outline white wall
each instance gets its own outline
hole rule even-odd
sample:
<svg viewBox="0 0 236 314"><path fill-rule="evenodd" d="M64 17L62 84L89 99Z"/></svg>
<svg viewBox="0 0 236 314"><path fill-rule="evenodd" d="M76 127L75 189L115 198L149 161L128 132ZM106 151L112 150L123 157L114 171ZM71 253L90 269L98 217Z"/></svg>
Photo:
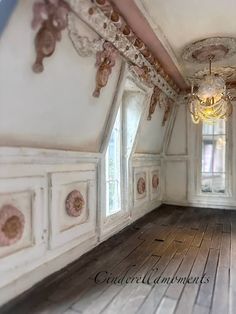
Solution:
<svg viewBox="0 0 236 314"><path fill-rule="evenodd" d="M236 141L236 132L235 125L233 122L236 118L236 112L234 109L233 116L227 121L228 129L228 147L226 159L229 183L228 195L224 196L208 196L201 194L199 189L200 175L199 171L201 162L201 142L199 136L199 131L202 125L196 125L192 123L190 114L187 107L186 100L181 96L179 99L175 114L173 118L173 124L167 139L164 157L165 188L164 202L169 204L186 205L191 205L199 207L226 208L235 209L236 203L236 171L235 167L236 153L235 149Z"/></svg>
<svg viewBox="0 0 236 314"><path fill-rule="evenodd" d="M101 92L101 96L97 99L92 96L95 85L96 70L95 65L95 57L82 58L78 55L68 37L67 30L64 31L62 41L58 43L54 55L45 60L45 71L40 74L33 73L31 67L35 59L34 42L35 33L30 26L32 18L32 8L33 2L29 0L20 0L17 7L0 39L0 145L53 148L99 152L104 128L113 99L119 76L119 71L121 63L119 59L106 88ZM87 34L94 37L94 33L86 28L82 22L78 22L82 34Z"/></svg>
<svg viewBox="0 0 236 314"><path fill-rule="evenodd" d="M19 242L8 247L0 247L0 305L21 293L42 279L73 261L105 239L161 204L164 187L161 155L165 137L169 128L169 121L164 129L161 125L163 112L158 106L151 122L146 121L151 93L148 95L143 106L144 115L139 130L134 151L138 152L131 158L129 178L130 186L130 206L126 215L111 221L105 231L102 225L101 216L105 209L101 202L101 197L104 193L104 181L102 181L105 147L103 143L108 135L107 131L114 118L117 100L123 91L126 71L121 71L121 60L119 59L107 86L102 92L99 99L93 98L92 93L95 86L95 57L83 58L77 55L65 31L61 42L57 46L54 55L45 61L45 71L39 75L32 73L31 66L35 57L33 41L35 33L30 29L32 0L20 0L18 5L0 39L0 207L7 203L18 208L25 216L25 226L23 236ZM74 219L66 217L65 206L65 199L72 190L79 190L84 198L83 216ZM137 194L137 181L142 174L146 179L146 192L141 196ZM155 191L152 187L152 177L155 173L160 177L160 184ZM79 21L82 34L94 37L94 33Z"/></svg>

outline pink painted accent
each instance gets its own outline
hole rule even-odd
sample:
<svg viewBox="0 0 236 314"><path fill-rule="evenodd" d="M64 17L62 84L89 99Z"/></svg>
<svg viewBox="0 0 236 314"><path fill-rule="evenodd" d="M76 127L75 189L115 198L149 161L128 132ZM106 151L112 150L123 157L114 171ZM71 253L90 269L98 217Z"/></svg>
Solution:
<svg viewBox="0 0 236 314"><path fill-rule="evenodd" d="M0 247L3 246L9 246L19 241L23 235L24 229L25 220L24 216L20 210L11 205L4 205L0 210ZM6 224L9 220L13 218L17 220L17 225L13 226L15 229L15 234L13 237L9 237L7 233L6 233L4 229Z"/></svg>
<svg viewBox="0 0 236 314"><path fill-rule="evenodd" d="M166 72L176 83L181 89L186 89L187 86L182 76L172 60L170 56L150 26L148 22L139 9L133 0L109 0L116 5L120 12L136 35L147 45L150 50L158 60Z"/></svg>

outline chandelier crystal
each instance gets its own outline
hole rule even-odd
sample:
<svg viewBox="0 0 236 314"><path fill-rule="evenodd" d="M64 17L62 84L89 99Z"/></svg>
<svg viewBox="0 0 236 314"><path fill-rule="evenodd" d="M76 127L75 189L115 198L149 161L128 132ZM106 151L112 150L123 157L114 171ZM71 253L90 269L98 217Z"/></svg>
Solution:
<svg viewBox="0 0 236 314"><path fill-rule="evenodd" d="M231 115L233 110L232 105L229 94L227 92L226 86L225 82L223 78L216 74L212 74L211 67L212 58L209 58L209 74L204 76L204 77L198 86L197 92L194 94L194 87L192 83L191 93L189 97L189 108L193 122L197 124L201 121L203 122L212 123L217 120L222 119L226 120Z"/></svg>

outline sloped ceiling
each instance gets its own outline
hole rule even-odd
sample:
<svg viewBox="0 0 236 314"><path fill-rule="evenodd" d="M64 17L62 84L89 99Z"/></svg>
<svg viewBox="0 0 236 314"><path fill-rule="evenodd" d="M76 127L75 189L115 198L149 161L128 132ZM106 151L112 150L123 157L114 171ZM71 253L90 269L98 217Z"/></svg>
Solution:
<svg viewBox="0 0 236 314"><path fill-rule="evenodd" d="M153 28L157 36L161 41L164 46L178 63L178 67L185 78L192 75L195 72L206 68L206 64L200 65L183 62L181 55L185 46L193 42L210 37L236 37L236 21L235 17L236 7L236 2L233 0L210 0L204 1L194 0L188 1L190 0L168 0L164 1L160 0L136 0L137 3L146 16ZM218 67L224 66L224 67L236 65L236 56L214 63L213 66Z"/></svg>
<svg viewBox="0 0 236 314"><path fill-rule="evenodd" d="M82 151L99 152L105 127L118 83L121 62L117 59L117 64L109 80L108 86L102 90L100 98L94 98L92 94L95 87L96 74L95 61L95 56L82 58L76 52L67 35L66 30L53 56L45 61L45 71L40 74L33 73L31 67L35 59L34 42L35 33L30 27L32 16L32 0L21 0L18 4L10 19L8 24L0 38L0 84L1 88L0 97L0 145L65 149ZM81 22L80 26L81 34L89 35L91 31Z"/></svg>

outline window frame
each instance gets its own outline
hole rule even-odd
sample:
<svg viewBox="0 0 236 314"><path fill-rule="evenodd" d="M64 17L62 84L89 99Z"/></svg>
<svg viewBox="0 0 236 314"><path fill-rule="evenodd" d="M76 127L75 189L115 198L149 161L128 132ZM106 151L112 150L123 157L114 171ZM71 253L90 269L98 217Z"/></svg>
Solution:
<svg viewBox="0 0 236 314"><path fill-rule="evenodd" d="M153 91L153 89L142 82L130 72L127 63L122 62L119 78L110 111L105 123L102 142L100 148L100 161L98 167L98 178L100 177L98 188L98 203L99 205L97 217L97 223L99 227L99 238L103 241L129 224L132 218L133 202L133 169L132 167L133 157L137 144L137 139L140 132L140 128L146 116L146 111L149 106L150 101ZM106 149L107 149L111 134L115 121L116 116L122 100L127 80L134 83L140 91L141 90L145 95L140 120L129 159L127 163L127 167L121 171L123 185L121 190L122 196L122 206L121 211L115 213L109 216L106 216L106 188L105 184L106 180L105 168L106 170L105 159ZM123 155L122 161L123 163L124 157Z"/></svg>
<svg viewBox="0 0 236 314"><path fill-rule="evenodd" d="M124 175L122 171L122 166L123 160L122 155L123 157L123 123L122 118L123 114L123 110L122 101L119 106L115 116L114 123L113 123L110 135L105 152L105 214L106 218L108 218L119 213L120 212L122 212L123 197L122 188L122 184L124 180ZM114 129L116 121L118 114L120 114L119 125L120 123L120 132L119 136L120 140L120 167L119 172L120 180L119 184L120 196L120 208L119 210L115 210L108 215L108 211L109 211L107 207L109 203L109 193L107 193L107 181L108 183L107 176L107 167L106 162L107 164L107 158L106 158L112 133Z"/></svg>
<svg viewBox="0 0 236 314"><path fill-rule="evenodd" d="M202 189L202 149L203 129L203 125L201 122L198 126L197 143L198 151L197 153L198 157L198 161L196 169L197 173L196 174L197 183L196 181L196 190L197 188L196 194L202 198L210 198L214 199L219 198L227 198L232 197L232 134L231 136L232 129L231 121L230 119L226 121L225 126L225 138L226 142L225 155L225 192L223 193L207 192L203 192Z"/></svg>

